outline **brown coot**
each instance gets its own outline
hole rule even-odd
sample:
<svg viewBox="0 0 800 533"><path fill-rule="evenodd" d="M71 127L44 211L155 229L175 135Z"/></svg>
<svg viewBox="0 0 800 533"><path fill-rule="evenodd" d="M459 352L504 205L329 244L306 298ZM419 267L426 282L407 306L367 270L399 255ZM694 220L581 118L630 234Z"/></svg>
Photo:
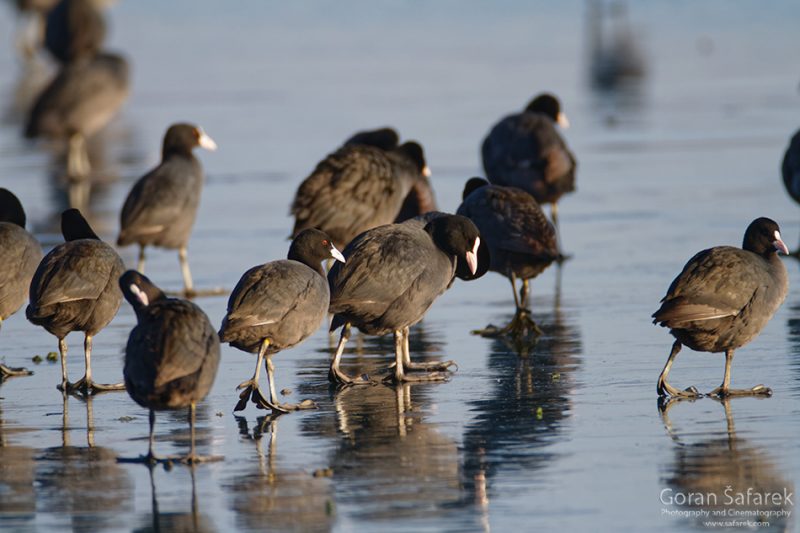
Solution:
<svg viewBox="0 0 800 533"><path fill-rule="evenodd" d="M510 278L517 312L511 322L503 328L490 327L473 332L486 336L499 336L505 334L523 336L542 333L531 318L528 309L529 280L537 276L559 257L555 230L533 197L520 189L490 184L482 178L471 178L465 185L462 202L456 213L465 216L475 223L489 248L491 260L489 269ZM516 278L522 279L519 296L517 295Z"/></svg>
<svg viewBox="0 0 800 533"><path fill-rule="evenodd" d="M784 184L788 193L795 202L800 203L800 130L798 130L791 139L789 145L786 150L782 164L782 175ZM791 254L800 258L800 248Z"/></svg>
<svg viewBox="0 0 800 533"><path fill-rule="evenodd" d="M701 251L690 260L670 286L660 308L652 315L656 324L670 328L670 333L677 339L657 383L657 391L660 396L687 397L692 398L701 396L693 386L681 392L667 382L668 373L683 344L694 350L716 353L724 351L726 358L723 383L709 394L723 397L737 395L770 395L772 390L762 385L747 389L730 389L730 374L734 351L756 337L783 302L788 290L788 278L786 269L777 255L779 251L785 254L789 251L781 239L778 224L767 218L758 218L749 225L745 233L742 248L719 246Z"/></svg>
<svg viewBox="0 0 800 533"><path fill-rule="evenodd" d="M351 325L368 334L381 335L393 332L395 337L395 365L393 379L398 382L444 380L447 374L432 372L419 376L412 376L405 373L411 370L445 370L455 363L451 361L431 364L411 363L408 351L408 328L420 321L434 300L449 288L456 276L461 274L457 267L459 263L469 265L465 277L478 273L478 252L481 242L479 231L469 219L456 215L441 215L423 225L417 219L406 223L384 225L364 232L351 242L343 252L347 263L336 263L329 273L328 278L331 290L330 313L334 314L330 330L343 326L340 340L330 367L329 379L340 384L371 383L367 377L353 378L338 369Z"/></svg>
<svg viewBox="0 0 800 533"><path fill-rule="evenodd" d="M73 185L70 189L70 205L84 207L88 204L90 163L86 147L86 139L102 128L113 118L128 96L129 70L127 60L118 54L101 53L90 56L81 56L65 64L57 75L38 97L29 115L24 135L29 138L44 137L68 142L67 163L67 177Z"/></svg>
<svg viewBox="0 0 800 533"><path fill-rule="evenodd" d="M121 212L121 228L116 244L123 246L136 243L140 248L137 270L144 273L145 247L149 245L178 250L184 285L184 292L188 297L194 294L193 285L187 257L187 245L199 206L204 177L202 166L191 152L197 146L210 150L216 150L217 145L200 127L190 124L181 123L171 125L164 136L161 163L135 183L126 199Z"/></svg>
<svg viewBox="0 0 800 533"><path fill-rule="evenodd" d="M427 168L422 147L411 140L389 151L367 144L347 144L325 158L299 186L291 208L291 213L296 218L292 236L297 236L303 229L316 227L329 235L337 247L341 248L348 244L355 236L368 229L394 221L413 186L423 175Z"/></svg>
<svg viewBox="0 0 800 533"><path fill-rule="evenodd" d="M305 229L292 241L287 258L251 268L239 280L229 299L227 313L223 320L219 334L221 341L247 352L259 354L253 378L238 385L238 389L245 388L234 411L243 410L249 398L259 408L281 413L315 406L313 402L307 401L297 404L281 404L278 399L274 381L272 357L275 353L300 343L318 329L328 310L329 302L329 287L320 263L326 259L345 260L324 232L316 229ZM260 391L258 382L261 363L264 357L271 398L266 400Z"/></svg>
<svg viewBox="0 0 800 533"><path fill-rule="evenodd" d="M17 197L7 189L0 187L0 327L3 321L18 311L27 298L31 280L43 255L41 247L37 240L25 230L26 216L23 208ZM33 373L24 368L13 368L0 363L0 380L9 376L29 375Z"/></svg>
<svg viewBox="0 0 800 533"><path fill-rule="evenodd" d="M149 409L150 432L148 454L139 459L144 462L153 463L161 460L153 454L155 411L176 409L188 407L191 439L191 450L188 456L179 459L184 462L195 463L220 458L198 456L195 452L195 416L196 404L204 399L210 390L217 372L220 358L220 344L219 339L206 314L194 303L181 299L169 298L145 276L130 269L118 279L119 287L136 312L137 324L131 331L126 348L124 372L125 387L132 399L141 406Z"/></svg>
<svg viewBox="0 0 800 533"><path fill-rule="evenodd" d="M566 128L569 124L561 109L559 100L553 94L543 93L532 100L523 112L506 116L495 125L484 140L482 146L483 165L488 179L493 184L516 187L529 193L541 204L551 204L551 217L558 232L558 218L557 203L562 195L575 190L575 159L555 127L556 123Z"/></svg>
<svg viewBox="0 0 800 533"><path fill-rule="evenodd" d="M44 328L58 338L62 375L60 390L88 394L109 390L124 390L123 383L108 385L93 382L91 371L92 338L112 320L118 311L122 297L117 281L124 269L123 261L112 247L100 240L78 210L70 209L62 212L61 229L66 242L53 248L41 261L31 281L26 315L29 321ZM85 375L78 382L69 383L67 379L66 357L67 353L66 335L73 331L84 331Z"/></svg>

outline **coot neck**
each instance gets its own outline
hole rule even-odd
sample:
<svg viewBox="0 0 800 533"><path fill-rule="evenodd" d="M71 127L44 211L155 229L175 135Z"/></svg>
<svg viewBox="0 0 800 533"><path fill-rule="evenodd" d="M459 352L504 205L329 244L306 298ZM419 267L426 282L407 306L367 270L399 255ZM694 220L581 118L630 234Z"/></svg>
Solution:
<svg viewBox="0 0 800 533"><path fill-rule="evenodd" d="M324 271L322 270L321 263L321 259L314 257L310 257L308 253L306 253L302 250L297 250L295 246L291 246L287 258L301 263L307 266L319 274L320 276L325 277Z"/></svg>

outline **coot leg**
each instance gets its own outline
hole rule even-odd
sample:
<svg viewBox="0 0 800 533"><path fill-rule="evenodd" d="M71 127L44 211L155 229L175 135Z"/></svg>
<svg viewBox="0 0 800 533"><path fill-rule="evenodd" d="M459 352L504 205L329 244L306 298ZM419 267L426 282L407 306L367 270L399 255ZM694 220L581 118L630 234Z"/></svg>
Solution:
<svg viewBox="0 0 800 533"><path fill-rule="evenodd" d="M447 380L450 375L446 373L434 372L430 372L420 375L407 375L405 372L405 352L406 334L407 328L394 331L395 349L395 358L394 374L386 377L383 381L394 381L395 383L441 381Z"/></svg>
<svg viewBox="0 0 800 533"><path fill-rule="evenodd" d="M33 375L33 372L23 367L9 367L3 364L0 364L0 381L1 381L9 377L26 376Z"/></svg>
<svg viewBox="0 0 800 533"><path fill-rule="evenodd" d="M757 385L749 389L730 389L731 367L734 354L734 349L726 350L726 357L724 377L722 384L710 392L708 396L717 396L720 398L725 398L733 396L772 396L772 390L762 384Z"/></svg>
<svg viewBox="0 0 800 533"><path fill-rule="evenodd" d="M186 297L191 297L195 295L191 274L188 263L187 248L184 246L179 249L179 258L184 284L184 293Z"/></svg>
<svg viewBox="0 0 800 533"><path fill-rule="evenodd" d="M457 363L452 360L441 362L412 362L410 357L409 340L410 328L406 327L403 331L403 363L405 371L415 371L419 370L424 371L430 371L435 370L444 371L453 366L457 367Z"/></svg>
<svg viewBox="0 0 800 533"><path fill-rule="evenodd" d="M522 285L520 289L520 303L519 307L526 309L530 306L528 305L529 287L529 279L522 279Z"/></svg>
<svg viewBox="0 0 800 533"><path fill-rule="evenodd" d="M195 426L196 404L192 402L189 409L190 439L191 442L190 447L190 452L187 456L180 458L181 463L190 464L190 465L204 462L210 462L223 460L224 458L220 456L201 456L196 454L195 447Z"/></svg>
<svg viewBox="0 0 800 533"><path fill-rule="evenodd" d="M314 409L318 407L312 400L308 399L302 401L298 404L282 403L279 402L274 381L274 368L271 357L271 353L266 356L266 365L270 391L271 401L269 402L272 410L281 413L287 413L293 411L307 409Z"/></svg>
<svg viewBox="0 0 800 533"><path fill-rule="evenodd" d="M155 418L155 411L152 409L149 410L149 437L148 454L134 458L118 458L117 461L121 463L142 463L150 465L154 465L160 463L171 463L172 459L159 457L154 454L154 444L155 440L154 436Z"/></svg>
<svg viewBox="0 0 800 533"><path fill-rule="evenodd" d="M145 245L140 244L139 254L138 258L137 271L144 275L145 271Z"/></svg>
<svg viewBox="0 0 800 533"><path fill-rule="evenodd" d="M350 377L339 368L345 345L350 336L350 323L346 323L343 327L338 345L330 366L328 379L333 383L344 385L367 384L371 384L369 377L365 374L357 378Z"/></svg>
<svg viewBox="0 0 800 533"><path fill-rule="evenodd" d="M261 365L270 343L270 339L263 339L257 358L257 362L253 376L251 379L241 383L237 386L237 390L244 389L239 397L240 399L234 409L235 412L245 409L248 400L252 399L252 401L259 409L273 409L271 403L262 395L259 385L259 377Z"/></svg>
<svg viewBox="0 0 800 533"><path fill-rule="evenodd" d="M531 318L527 305L529 290L528 280L523 280L518 296L516 285L516 276L512 271L509 275L509 279L512 285L512 292L516 307L516 312L509 324L502 328L490 324L486 328L478 330L474 330L470 333L489 338L493 338L505 336L510 336L516 339L525 338L531 336L535 338L544 333Z"/></svg>
<svg viewBox="0 0 800 533"><path fill-rule="evenodd" d="M668 374L674 361L682 346L679 341L675 341L672 347L671 352L663 370L659 377L657 384L657 391L660 396L667 396L689 398L697 398L701 396L695 387L690 387L682 391L679 390L670 385L667 381Z"/></svg>
<svg viewBox="0 0 800 533"><path fill-rule="evenodd" d="M62 391L67 392L69 384L68 382L66 361L67 353L67 345L64 337L58 339L62 378L61 383L57 388Z"/></svg>
<svg viewBox="0 0 800 533"><path fill-rule="evenodd" d="M80 392L84 394L94 394L99 392L112 391L118 391L125 390L125 383L107 384L93 383L91 372L91 364L92 336L87 334L85 337L84 347L85 357L85 375L81 379L74 383L67 383L67 392Z"/></svg>
<svg viewBox="0 0 800 533"><path fill-rule="evenodd" d="M68 177L72 179L83 178L88 178L90 171L90 164L86 148L86 144L84 136L78 133L74 133L69 138L68 142L67 165L67 171Z"/></svg>

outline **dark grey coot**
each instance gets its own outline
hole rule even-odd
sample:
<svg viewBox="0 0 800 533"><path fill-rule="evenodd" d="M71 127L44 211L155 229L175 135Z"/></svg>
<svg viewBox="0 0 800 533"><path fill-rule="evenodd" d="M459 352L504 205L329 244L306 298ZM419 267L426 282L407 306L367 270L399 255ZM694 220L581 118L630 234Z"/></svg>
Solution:
<svg viewBox="0 0 800 533"><path fill-rule="evenodd" d="M496 336L511 334L518 337L542 333L531 318L528 309L529 280L534 278L560 257L555 230L534 198L529 194L517 188L489 184L485 179L471 178L466 184L463 193L463 200L456 213L473 221L480 231L483 241L488 245L491 259L489 270L499 273L509 278L516 307L515 316L507 326L500 328L492 326L473 332L486 336ZM518 297L516 283L517 277L523 281Z"/></svg>
<svg viewBox="0 0 800 533"><path fill-rule="evenodd" d="M551 217L558 232L558 216L557 203L562 195L575 190L575 159L556 128L556 123L566 128L569 124L561 109L559 100L553 94L543 93L532 100L523 112L506 116L495 125L484 140L482 146L483 165L489 181L494 184L517 187L529 193L541 204L551 204Z"/></svg>
<svg viewBox="0 0 800 533"><path fill-rule="evenodd" d="M342 248L363 231L395 220L405 200L415 183L422 178L427 168L422 147L413 140L388 151L370 144L346 144L320 162L311 174L298 187L290 212L295 218L293 237L308 228L318 228L329 235L337 247ZM362 136L370 132L361 132Z"/></svg>
<svg viewBox="0 0 800 533"><path fill-rule="evenodd" d="M120 223L121 227L117 243L121 246L137 243L140 249L137 270L144 273L145 259L145 247L149 245L178 250L184 285L184 294L191 297L194 293L193 284L187 257L187 246L199 205L205 175L200 163L191 151L197 146L213 151L218 146L200 127L190 124L181 123L171 125L164 136L161 163L135 183L126 199L121 212Z"/></svg>
<svg viewBox="0 0 800 533"><path fill-rule="evenodd" d="M124 390L124 383L110 385L93 383L91 369L92 338L114 318L121 303L122 295L117 282L124 269L124 264L115 250L98 237L78 210L70 209L62 212L61 229L66 242L53 248L43 259L36 270L30 285L29 304L26 309L26 315L29 321L44 328L58 338L62 375L61 383L58 388L66 392L80 392L87 394L110 390ZM68 383L66 366L67 348L65 337L72 331L84 331L85 376L76 383Z"/></svg>
<svg viewBox="0 0 800 533"><path fill-rule="evenodd" d="M395 340L395 363L393 379L397 382L444 380L448 374L430 371L422 375L408 375L407 371L420 370L426 371L445 370L456 363L450 361L439 363L411 363L408 345L409 328L421 320L435 299L449 288L456 276L474 278L480 274L478 250L481 243L479 231L469 219L455 215L441 215L424 224L413 219L405 223L385 225L363 232L344 249L345 263L336 263L327 275L331 290L330 313L334 314L330 331L342 327L341 337L330 367L329 380L342 384L370 383L369 377L352 378L339 369L344 347L350 335L351 325L368 334L381 336L393 331ZM461 264L468 265L466 273L457 267Z"/></svg>
<svg viewBox="0 0 800 533"><path fill-rule="evenodd" d="M292 241L287 258L251 268L241 277L229 299L227 313L223 320L219 334L221 341L244 351L258 354L255 372L251 379L240 384L236 389L244 389L234 410L239 411L245 408L249 398L258 407L280 413L317 406L309 400L296 404L283 404L279 402L274 381L272 357L275 353L300 343L318 329L327 313L329 305L329 287L320 263L326 259L345 260L333 244L328 235L318 229L305 229ZM261 364L264 357L270 391L270 400L263 397L258 383Z"/></svg>
<svg viewBox="0 0 800 533"><path fill-rule="evenodd" d="M99 0L61 0L47 13L44 40L45 47L56 60L62 63L67 63L80 57L91 56L99 52L103 45L106 34L106 26Z"/></svg>
<svg viewBox="0 0 800 533"><path fill-rule="evenodd" d="M195 418L196 404L204 399L213 385L220 359L220 343L216 332L206 314L195 303L175 298L169 298L145 276L130 269L119 278L118 285L127 300L136 312L137 324L130 333L126 348L124 372L125 387L132 399L141 406L149 409L150 432L148 454L136 461L152 463L162 460L153 453L154 438L155 411L189 408L191 447L189 455L177 459L190 464L219 458L198 456L195 451Z"/></svg>
<svg viewBox="0 0 800 533"><path fill-rule="evenodd" d="M415 217L438 209L433 189L430 180L430 171L427 166L423 170L421 175L413 184L411 189L404 200L394 222L402 222ZM373 146L388 151L395 149L399 144L399 135L393 128L386 127L374 130L369 130L356 133L343 144L348 145L359 145Z"/></svg>
<svg viewBox="0 0 800 533"><path fill-rule="evenodd" d="M0 327L4 320L16 313L27 299L30 282L43 255L41 247L37 240L25 230L26 218L25 212L18 198L11 191L0 187ZM25 368L11 367L0 364L0 381L6 377L33 374Z"/></svg>
<svg viewBox="0 0 800 533"><path fill-rule="evenodd" d="M783 181L787 191L795 202L800 203L800 130L798 130L791 139L784 156L782 164L782 173ZM796 251L792 253L793 256L800 257L800 247Z"/></svg>
<svg viewBox="0 0 800 533"><path fill-rule="evenodd" d="M788 290L787 270L776 253L789 253L781 238L778 224L767 218L758 218L749 225L745 233L742 248L719 246L701 251L690 260L670 286L660 308L652 315L656 324L670 328L670 332L676 339L666 364L658 379L657 390L659 395L683 398L693 398L701 396L693 386L682 391L670 385L667 381L669 371L683 344L694 350L716 353L724 352L726 357L724 378L721 385L708 394L723 397L738 395L770 395L772 390L760 384L750 389L730 389L730 374L734 351L756 337L784 301Z"/></svg>

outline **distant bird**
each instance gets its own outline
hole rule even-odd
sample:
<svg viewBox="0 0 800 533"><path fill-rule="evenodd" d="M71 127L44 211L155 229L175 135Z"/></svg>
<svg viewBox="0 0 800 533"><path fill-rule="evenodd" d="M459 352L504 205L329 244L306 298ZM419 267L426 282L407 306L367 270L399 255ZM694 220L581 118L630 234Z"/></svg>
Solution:
<svg viewBox="0 0 800 533"><path fill-rule="evenodd" d="M795 202L800 203L800 130L798 130L791 139L784 156L782 167L782 171L783 181L787 191ZM791 255L800 256L800 247Z"/></svg>
<svg viewBox="0 0 800 533"><path fill-rule="evenodd" d="M103 0L61 0L47 13L44 40L45 47L56 60L62 63L68 63L82 57L92 57L102 49L106 34L106 25L102 9Z"/></svg>
<svg viewBox="0 0 800 533"><path fill-rule="evenodd" d="M445 370L455 362L449 361L442 363L411 363L408 347L409 328L421 320L433 301L448 289L456 277L474 277L478 271L478 252L481 242L479 231L469 219L455 215L442 215L423 225L421 221L413 220L400 224L383 225L364 232L351 242L344 250L345 263L336 263L327 275L331 290L330 313L334 314L330 330L342 329L341 337L330 368L329 380L344 384L370 383L368 377L352 378L339 369L342 354L352 325L373 336L394 332L396 360L393 379L398 382L444 380L447 374L433 372L420 376L412 376L405 373L414 370ZM466 273L458 266L467 265Z"/></svg>
<svg viewBox="0 0 800 533"><path fill-rule="evenodd" d="M500 329L490 326L474 333L490 336L509 334L519 336L542 333L531 318L528 309L529 280L537 276L560 257L555 230L533 197L520 189L490 184L482 178L471 178L465 185L462 202L456 213L465 216L474 222L490 251L491 263L489 270L499 273L509 278L516 306L516 313L510 324ZM519 295L517 295L516 278L523 280Z"/></svg>
<svg viewBox="0 0 800 533"><path fill-rule="evenodd" d="M287 258L251 268L242 277L231 294L219 334L221 341L247 352L259 354L253 378L238 385L238 389L245 388L234 411L243 410L249 398L260 408L283 413L299 409L316 407L310 400L296 405L279 403L274 382L272 357L275 353L300 343L317 330L327 314L329 303L329 287L320 263L328 258L344 262L344 258L324 232L314 229L305 229L292 241ZM269 401L261 394L258 382L261 363L265 356L270 395Z"/></svg>
<svg viewBox="0 0 800 533"><path fill-rule="evenodd" d="M353 139L320 162L312 173L298 187L291 209L295 222L292 237L297 236L302 230L315 227L328 234L336 246L341 248L348 244L355 236L368 229L394 221L400 212L403 203L417 181L428 173L422 146L412 140L387 151L378 145L387 146L379 135L377 141L374 132L362 132L353 137L363 144L353 144Z"/></svg>
<svg viewBox="0 0 800 533"><path fill-rule="evenodd" d="M129 69L127 60L118 54L101 53L87 57L81 56L65 64L57 75L38 97L29 115L24 134L29 138L44 137L67 142L67 177L70 182L70 205L84 207L88 205L89 189L89 178L91 167L86 146L86 139L104 127L115 115L128 97L129 87Z"/></svg>
<svg viewBox="0 0 800 533"><path fill-rule="evenodd" d="M687 397L691 398L701 396L693 386L681 392L666 381L675 358L684 344L694 350L716 353L725 352L726 358L724 379L721 385L708 394L723 397L738 395L770 395L772 390L762 385L747 389L730 389L730 373L734 350L748 343L758 335L783 302L788 290L788 278L786 269L776 252L789 253L782 239L777 223L767 218L758 218L749 225L745 233L742 248L719 246L701 251L690 260L670 286L660 308L653 315L654 323L670 328L670 332L676 339L667 362L658 380L657 391L660 396Z"/></svg>
<svg viewBox="0 0 800 533"><path fill-rule="evenodd" d="M23 208L17 197L7 189L0 187L0 327L3 321L18 311L27 299L30 282L43 255L41 247L37 240L25 230L26 216ZM12 368L0 363L0 380L8 376L30 375L31 372L23 368Z"/></svg>
<svg viewBox="0 0 800 533"><path fill-rule="evenodd" d="M433 190L429 177L430 173L426 166L419 178L415 181L406 197L394 222L401 222L438 209ZM395 149L399 144L399 136L395 129L389 128L382 128L374 130L369 130L356 133L344 143L345 146L352 145L359 145L372 146L387 151Z"/></svg>
<svg viewBox="0 0 800 533"><path fill-rule="evenodd" d="M615 89L632 82L638 82L646 76L647 71L645 57L628 20L626 3L619 1L612 2L608 10L611 16L608 24L605 20L606 9L600 1L589 1L587 16L589 73L591 84L594 88L606 90Z"/></svg>
<svg viewBox="0 0 800 533"><path fill-rule="evenodd" d="M108 385L95 383L92 379L91 364L92 338L112 320L118 311L122 297L117 281L124 269L123 261L112 247L100 240L78 210L70 209L62 212L61 229L66 242L53 248L41 261L30 284L29 303L25 313L29 321L44 328L58 338L62 372L62 381L58 388L66 392L80 392L87 394L109 390L123 390L123 383ZM73 331L83 331L85 335L84 347L86 368L84 377L74 383L68 383L66 363L67 350L66 335Z"/></svg>
<svg viewBox="0 0 800 533"><path fill-rule="evenodd" d="M179 459L184 462L195 463L216 458L200 457L195 452L195 416L196 404L204 399L210 390L217 372L220 358L220 346L219 339L206 314L194 303L181 299L169 298L145 276L130 269L119 278L118 283L126 299L135 309L138 324L131 331L126 347L124 373L125 387L132 399L141 406L149 409L150 436L148 454L141 459L151 464L160 460L153 452L154 442L155 411L189 407L191 450L188 456Z"/></svg>
<svg viewBox="0 0 800 533"><path fill-rule="evenodd" d="M505 117L494 126L484 140L482 146L483 165L489 181L493 184L516 187L529 193L541 204L551 204L551 216L554 226L558 232L558 214L557 203L562 195L575 190L575 159L555 127L556 123L565 128L569 126L569 122L561 110L560 102L553 94L543 93L534 98L522 112Z"/></svg>
<svg viewBox="0 0 800 533"><path fill-rule="evenodd" d="M184 282L184 292L188 297L194 294L193 284L187 256L187 246L199 205L204 179L203 168L191 151L198 146L214 152L218 146L200 127L190 124L181 123L171 125L164 136L161 163L135 183L126 199L121 212L120 223L121 227L116 245L123 246L136 243L140 249L137 271L144 272L146 246L151 245L171 249L177 249Z"/></svg>

